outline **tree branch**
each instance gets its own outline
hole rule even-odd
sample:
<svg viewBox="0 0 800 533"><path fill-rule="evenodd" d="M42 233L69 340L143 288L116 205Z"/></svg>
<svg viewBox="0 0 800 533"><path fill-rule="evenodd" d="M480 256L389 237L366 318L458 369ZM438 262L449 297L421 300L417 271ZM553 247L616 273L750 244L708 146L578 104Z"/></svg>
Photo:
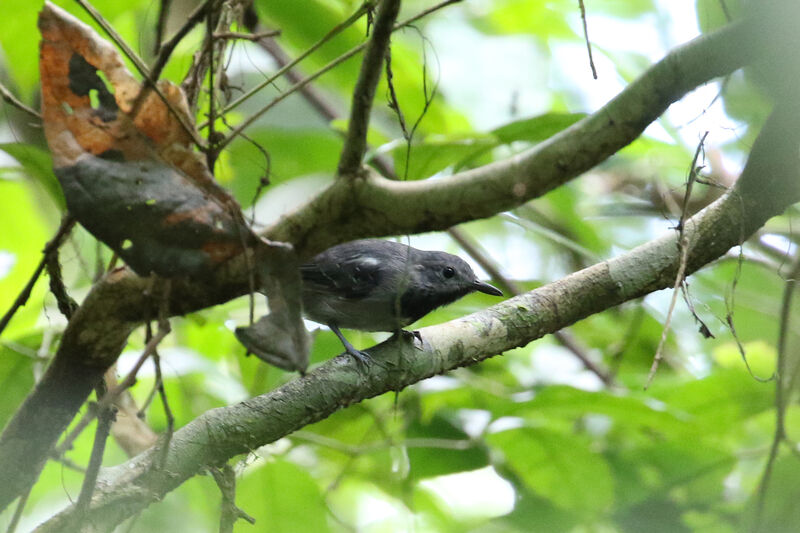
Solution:
<svg viewBox="0 0 800 533"><path fill-rule="evenodd" d="M633 141L674 102L699 85L739 68L752 59L748 27L742 24L734 24L712 34L698 38L674 50L631 84L603 108L531 149L508 159L434 180L394 181L369 173L359 180L338 180L303 208L283 218L267 231L270 238L291 242L302 252L308 250L319 251L334 243L361 237L413 233L445 229L460 223L494 215L540 196L597 165Z"/></svg>
<svg viewBox="0 0 800 533"><path fill-rule="evenodd" d="M567 277L474 314L443 324L420 329L420 342L413 336L395 336L369 351L374 359L381 362L362 369L350 357L340 356L273 391L232 406L208 411L177 432L170 444L165 469L152 469L155 447L121 465L105 470L98 494L87 513L92 526L106 531L165 495L207 465L213 465L283 437L348 405L391 391L398 391L425 378L478 362L561 329L585 317L672 285L681 260L674 230L613 260L601 262ZM753 146L750 159L737 185L720 199L687 221L684 233L690 249L686 263L687 272L693 272L723 255L772 217L800 199L800 104L776 108ZM69 508L37 529L41 532L58 531L72 519L73 508Z"/></svg>
<svg viewBox="0 0 800 533"><path fill-rule="evenodd" d="M301 260L334 244L360 237L410 233L446 228L459 222L488 216L539 196L597 164L633 140L672 103L694 87L736 69L750 59L744 39L749 36L742 25L734 25L676 49L642 75L603 109L526 153L451 177L428 181L396 182L369 175L365 179L338 180L318 197L265 232L266 238L293 243ZM145 295L147 281L126 270L116 270L94 286L68 324L52 365L0 435L0 511L35 481L54 443L111 364L116 360L132 330L146 318L158 315L157 305ZM169 314L182 314L223 302L248 292L248 262L242 255L220 266L212 283L173 279Z"/></svg>
<svg viewBox="0 0 800 533"><path fill-rule="evenodd" d="M383 64L389 44L394 23L400 9L400 0L383 0L378 9L373 29L372 37L367 47L361 66L359 77L354 88L347 134L338 166L338 176L353 176L361 166L367 143L366 138L370 115L377 85L379 81Z"/></svg>

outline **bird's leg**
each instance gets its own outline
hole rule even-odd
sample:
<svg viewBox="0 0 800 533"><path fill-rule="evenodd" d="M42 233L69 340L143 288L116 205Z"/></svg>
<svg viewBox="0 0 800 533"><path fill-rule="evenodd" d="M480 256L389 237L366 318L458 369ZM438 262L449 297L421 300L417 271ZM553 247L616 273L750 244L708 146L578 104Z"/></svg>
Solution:
<svg viewBox="0 0 800 533"><path fill-rule="evenodd" d="M336 325L331 322L328 326L337 336L345 348L346 353L347 353L353 357L360 363L365 365L372 361L371 358L367 352L358 350L352 346L348 340L344 336Z"/></svg>

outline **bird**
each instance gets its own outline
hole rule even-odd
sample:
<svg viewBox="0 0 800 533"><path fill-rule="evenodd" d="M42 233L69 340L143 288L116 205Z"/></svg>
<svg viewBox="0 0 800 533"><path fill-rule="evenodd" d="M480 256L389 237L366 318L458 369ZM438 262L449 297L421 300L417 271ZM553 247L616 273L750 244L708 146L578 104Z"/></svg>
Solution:
<svg viewBox="0 0 800 533"><path fill-rule="evenodd" d="M340 328L368 331L398 332L435 309L453 302L474 291L501 297L503 293L494 286L479 280L469 265L460 257L441 251L423 251L401 243L377 239L362 239L337 245L322 252L301 266L303 312L307 318L325 325L335 333L348 353L361 363L370 362L368 353L356 349L343 335Z"/></svg>

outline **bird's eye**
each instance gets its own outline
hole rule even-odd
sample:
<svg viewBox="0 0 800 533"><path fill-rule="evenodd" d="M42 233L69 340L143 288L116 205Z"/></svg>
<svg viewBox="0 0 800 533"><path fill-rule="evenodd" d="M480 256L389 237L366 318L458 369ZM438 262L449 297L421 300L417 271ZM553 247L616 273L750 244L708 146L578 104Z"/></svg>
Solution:
<svg viewBox="0 0 800 533"><path fill-rule="evenodd" d="M442 273L445 278L451 278L455 275L455 271L452 267L448 266L443 269Z"/></svg>

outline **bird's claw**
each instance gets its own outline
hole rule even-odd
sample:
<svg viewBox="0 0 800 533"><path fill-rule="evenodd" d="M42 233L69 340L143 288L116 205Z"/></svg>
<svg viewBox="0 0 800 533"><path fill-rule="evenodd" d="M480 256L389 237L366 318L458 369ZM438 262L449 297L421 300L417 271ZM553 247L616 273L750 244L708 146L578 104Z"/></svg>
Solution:
<svg viewBox="0 0 800 533"><path fill-rule="evenodd" d="M346 353L353 357L357 363L364 366L368 366L373 360L371 356L365 351L358 350L349 346L346 350Z"/></svg>

